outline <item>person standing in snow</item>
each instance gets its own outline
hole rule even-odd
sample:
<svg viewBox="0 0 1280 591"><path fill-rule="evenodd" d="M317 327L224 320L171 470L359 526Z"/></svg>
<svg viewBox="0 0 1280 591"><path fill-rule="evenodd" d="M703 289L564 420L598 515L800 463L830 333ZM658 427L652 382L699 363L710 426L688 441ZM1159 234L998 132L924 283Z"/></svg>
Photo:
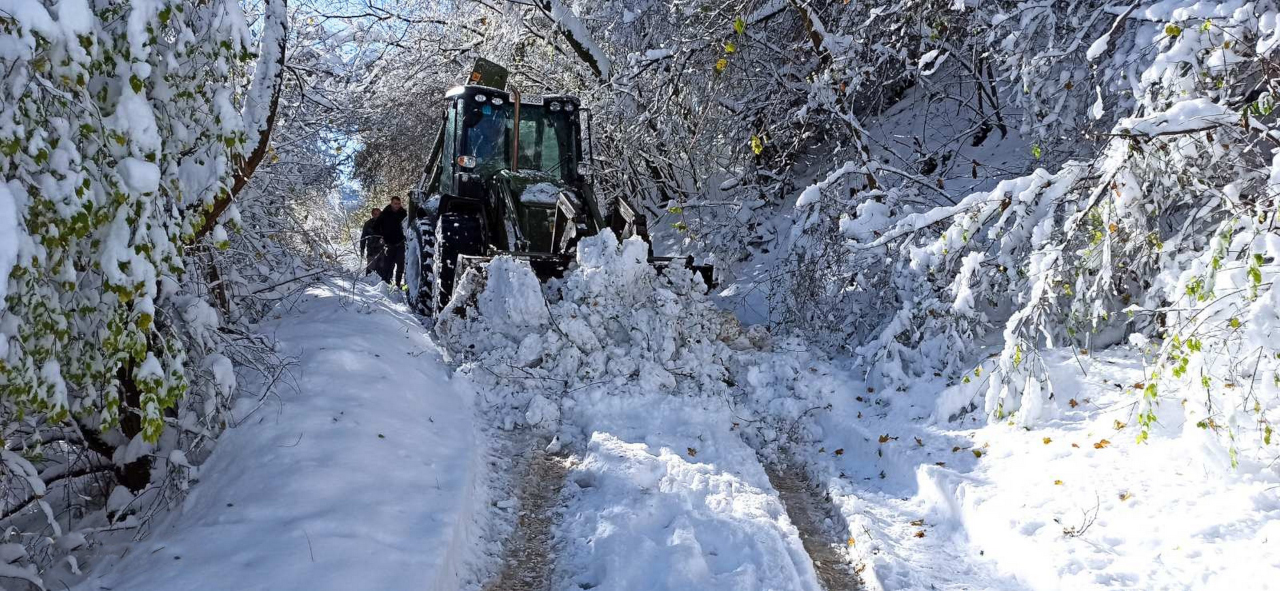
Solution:
<svg viewBox="0 0 1280 591"><path fill-rule="evenodd" d="M385 282L391 283L393 275L397 288L403 284L405 253L405 236L402 225L407 216L407 211L402 207L401 197L391 197L390 203L379 216L377 223L378 234L382 239L385 246L385 252L381 275Z"/></svg>
<svg viewBox="0 0 1280 591"><path fill-rule="evenodd" d="M377 223L381 210L374 207L371 212L371 218L363 224L359 244L360 255L366 260L365 276L374 271L380 271L378 257L382 254L383 246L382 239L377 230Z"/></svg>

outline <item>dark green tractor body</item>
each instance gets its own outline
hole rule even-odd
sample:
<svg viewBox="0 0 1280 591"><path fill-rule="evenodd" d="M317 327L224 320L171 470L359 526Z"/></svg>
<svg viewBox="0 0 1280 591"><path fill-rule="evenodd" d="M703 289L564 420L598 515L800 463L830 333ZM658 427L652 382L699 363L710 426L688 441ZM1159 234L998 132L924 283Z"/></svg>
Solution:
<svg viewBox="0 0 1280 591"><path fill-rule="evenodd" d="M443 119L423 178L411 193L408 222L407 273L410 302L420 311L431 315L449 302L461 258L473 261L505 253L528 260L540 277L559 276L572 261L576 241L607 229L616 232L621 240L636 235L648 240L646 218L622 198L606 219L592 190L582 139L584 119L578 98L568 96L545 96L533 100L482 83L505 84L506 70L481 59L466 86L455 87L447 93ZM667 264L677 259L691 266L691 259L654 258L654 263ZM698 267L709 283L710 268Z"/></svg>

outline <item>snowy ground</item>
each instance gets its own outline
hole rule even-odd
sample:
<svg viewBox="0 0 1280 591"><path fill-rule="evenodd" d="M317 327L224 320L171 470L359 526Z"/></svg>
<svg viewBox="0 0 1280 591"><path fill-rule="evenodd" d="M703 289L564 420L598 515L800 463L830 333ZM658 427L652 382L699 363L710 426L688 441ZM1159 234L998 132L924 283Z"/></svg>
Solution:
<svg viewBox="0 0 1280 591"><path fill-rule="evenodd" d="M891 589L1280 589L1280 477L1272 467L1246 462L1236 471L1226 462L1205 462L1204 457L1226 457L1214 438L1198 429L1172 425L1139 446L1132 414L1143 377L1140 355L1123 348L1078 358L1065 351L1053 356L1057 418L1032 431L1005 423L986 426L979 415L948 421L981 384L980 378L951 389L939 402L938 393L946 384L925 383L904 394L852 391L819 421L826 436L804 454L811 474L828 488L850 528L857 554L872 567L864 572L870 586Z"/></svg>
<svg viewBox="0 0 1280 591"><path fill-rule="evenodd" d="M297 391L284 393L223 438L187 501L138 545L105 552L82 589L528 589L520 580L550 581L550 590L824 589L812 557L844 559L868 589L1280 589L1280 474L1257 458L1243 458L1240 469L1202 459L1223 456L1215 439L1188 425L1168 425L1138 446L1131 414L1143 373L1140 355L1124 347L1092 355L1054 354L1055 418L1033 431L961 413L984 380L948 387L940 378L904 392L874 392L796 339L778 339L718 322L706 296L650 294L690 288L642 273L623 244L588 246L597 259L545 303L517 268L505 263L476 299L489 313L453 327L455 353L473 343L486 351L451 377L424 328L384 291L357 284L315 288L266 328L296 360ZM527 473L529 452L554 437L555 470ZM771 483L763 463L805 479L784 498ZM798 510L820 526L802 535L792 521ZM481 371L483 362L512 373L509 379ZM648 327L645 332L620 333L613 324ZM512 535L517 523L543 529ZM629 354L655 364L621 363ZM598 352L572 360L579 346ZM657 366L676 372L654 380Z"/></svg>
<svg viewBox="0 0 1280 591"><path fill-rule="evenodd" d="M374 288L362 284L336 283L312 289L262 329L279 340L282 354L296 358L295 389L287 387L223 437L202 471L206 475L191 491L185 502L161 520L147 539L135 545L104 551L90 578L78 589L135 591L289 589L455 590L476 547L480 467L468 389L456 387L417 320ZM245 414L258 401L245 400Z"/></svg>
<svg viewBox="0 0 1280 591"><path fill-rule="evenodd" d="M582 426L587 440L582 458L569 473L567 508L557 536L567 557L560 565L561 575L555 589L660 590L711 589L821 591L814 569L776 491L771 486L755 454L734 429L734 418L727 407L715 399L682 399L659 393L646 397L618 397L601 388L577 399L570 422Z"/></svg>

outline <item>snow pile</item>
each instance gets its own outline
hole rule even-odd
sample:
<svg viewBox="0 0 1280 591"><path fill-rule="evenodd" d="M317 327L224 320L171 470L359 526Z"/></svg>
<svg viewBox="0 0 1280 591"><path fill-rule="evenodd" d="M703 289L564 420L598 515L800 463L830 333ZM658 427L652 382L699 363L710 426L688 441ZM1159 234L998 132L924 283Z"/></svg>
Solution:
<svg viewBox="0 0 1280 591"><path fill-rule="evenodd" d="M659 274L647 261L648 244L636 238L620 244L610 232L579 242L576 266L562 279L549 282L544 289L526 262L499 256L489 266L485 277L471 272L460 280L457 292L435 327L442 344L456 361L462 362L462 372L490 391L487 407L498 411L506 428L525 422L521 416L537 392L556 398L589 384L610 384L618 394L653 391L691 395L726 391L734 348L745 349L752 345L733 317L718 311L707 299L705 287L694 272L672 267Z"/></svg>
<svg viewBox="0 0 1280 591"><path fill-rule="evenodd" d="M560 194L561 189L552 183L546 182L539 182L528 187L520 194L520 200L522 203L535 205L552 206L556 204Z"/></svg>
<svg viewBox="0 0 1280 591"><path fill-rule="evenodd" d="M648 245L637 237L620 243L610 232L580 241L575 265L562 277L541 285L528 263L508 257L495 258L484 273L467 273L435 327L441 344L463 373L485 392L485 407L506 430L522 424L554 428L547 402L568 406L597 387L615 396L662 394L717 399L743 416L766 416L749 431L754 443L768 444L785 438L779 429L795 429L794 420L834 390L826 360L797 339L774 340L761 326L746 329L709 299L705 285L695 272L674 266L658 270L647 262ZM565 428L566 443L576 435Z"/></svg>

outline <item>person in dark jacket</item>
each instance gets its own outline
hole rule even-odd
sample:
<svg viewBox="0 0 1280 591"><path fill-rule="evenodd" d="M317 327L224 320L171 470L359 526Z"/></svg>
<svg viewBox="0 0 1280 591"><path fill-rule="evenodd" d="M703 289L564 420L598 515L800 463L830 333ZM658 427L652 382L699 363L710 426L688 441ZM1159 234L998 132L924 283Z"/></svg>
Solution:
<svg viewBox="0 0 1280 591"><path fill-rule="evenodd" d="M390 283L394 275L396 287L400 287L403 283L405 258L405 237L402 225L407 216L407 212L403 207L400 197L392 197L389 205L384 208L377 221L377 231L385 245L385 258L382 266L383 270L381 274L384 281Z"/></svg>
<svg viewBox="0 0 1280 591"><path fill-rule="evenodd" d="M363 224L359 244L359 252L366 262L365 276L374 271L380 271L380 263L377 259L383 250L382 239L377 230L377 223L381 210L374 207L371 212L371 218Z"/></svg>

